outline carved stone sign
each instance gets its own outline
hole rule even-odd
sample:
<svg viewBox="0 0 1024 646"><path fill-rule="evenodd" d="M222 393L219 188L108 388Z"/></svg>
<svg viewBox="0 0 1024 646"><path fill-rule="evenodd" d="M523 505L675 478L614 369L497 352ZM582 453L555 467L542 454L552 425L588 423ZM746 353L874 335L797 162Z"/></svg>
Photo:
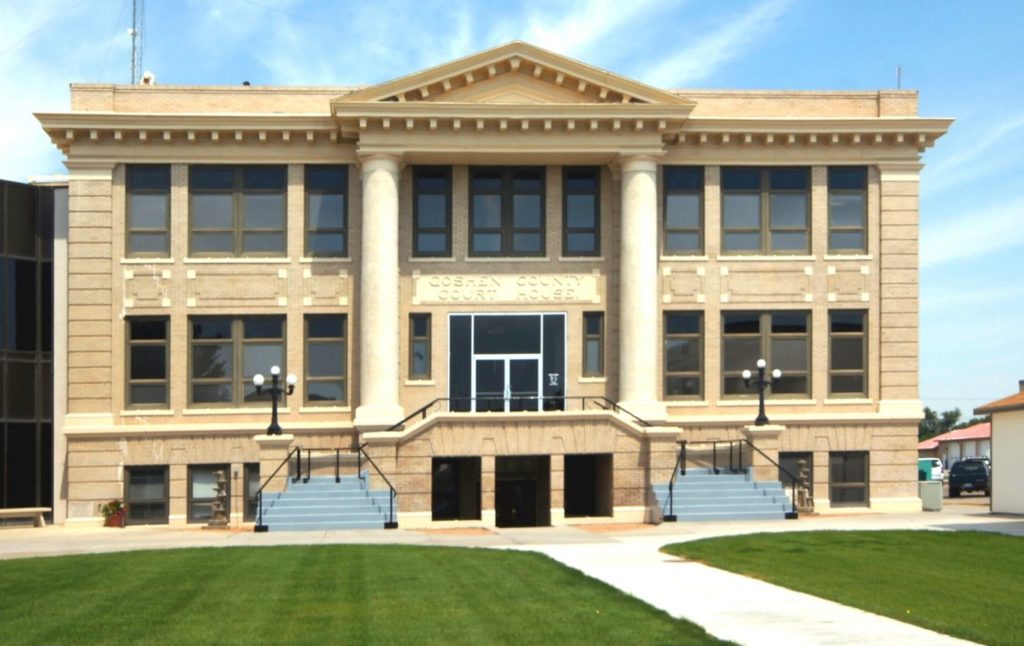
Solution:
<svg viewBox="0 0 1024 646"><path fill-rule="evenodd" d="M414 304L505 303L600 303L597 274L491 274L421 275L413 273Z"/></svg>

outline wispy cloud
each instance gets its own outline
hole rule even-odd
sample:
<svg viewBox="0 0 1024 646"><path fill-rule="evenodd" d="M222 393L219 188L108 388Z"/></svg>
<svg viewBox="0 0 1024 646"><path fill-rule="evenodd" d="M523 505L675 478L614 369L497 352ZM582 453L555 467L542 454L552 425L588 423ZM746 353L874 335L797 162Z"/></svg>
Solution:
<svg viewBox="0 0 1024 646"><path fill-rule="evenodd" d="M962 260L987 254L999 250L1024 244L1024 229L1021 225L1024 220L1024 196L986 206L973 211L957 214L955 220L942 226L934 226L922 232L921 249L921 267L929 267L956 260Z"/></svg>
<svg viewBox="0 0 1024 646"><path fill-rule="evenodd" d="M1001 119L983 123L963 121L957 125L959 146L956 151L925 168L929 195L939 194L962 185L996 173L1005 173L1008 168L1016 166L1023 157L1021 146L1024 142L1024 112Z"/></svg>
<svg viewBox="0 0 1024 646"><path fill-rule="evenodd" d="M722 66L730 61L746 54L750 48L765 37L775 32L779 20L786 12L791 4L790 0L769 0L750 8L745 8L733 15L727 17L723 26L695 39L691 43L662 59L641 75L644 81L657 87L681 87L693 84L712 75Z"/></svg>

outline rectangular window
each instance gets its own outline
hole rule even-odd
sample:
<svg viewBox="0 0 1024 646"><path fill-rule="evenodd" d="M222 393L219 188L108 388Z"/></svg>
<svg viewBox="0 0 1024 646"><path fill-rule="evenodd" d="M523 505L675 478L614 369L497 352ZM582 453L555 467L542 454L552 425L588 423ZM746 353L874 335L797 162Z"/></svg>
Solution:
<svg viewBox="0 0 1024 646"><path fill-rule="evenodd" d="M800 311L786 311L773 313L731 312L723 314L723 333L722 362L723 394L727 396L744 396L755 397L757 393L753 387L747 387L742 377L742 371L749 370L756 373L757 359L766 359L768 373L776 369L782 370L782 377L773 384L768 392L769 396L810 396L810 360L809 313Z"/></svg>
<svg viewBox="0 0 1024 646"><path fill-rule="evenodd" d="M306 317L305 380L304 397L307 404L342 405L347 402L347 372L346 315L311 315Z"/></svg>
<svg viewBox="0 0 1024 646"><path fill-rule="evenodd" d="M809 254L809 170L805 167L785 167L781 168L723 168L722 175L722 248L724 253L749 254Z"/></svg>
<svg viewBox="0 0 1024 646"><path fill-rule="evenodd" d="M604 312L584 312L583 317L583 362L582 377L599 377L604 376Z"/></svg>
<svg viewBox="0 0 1024 646"><path fill-rule="evenodd" d="M136 525L149 524L168 524L168 466L134 466L125 468L125 502L127 510L126 524Z"/></svg>
<svg viewBox="0 0 1024 646"><path fill-rule="evenodd" d="M417 167L413 169L414 205L413 256L418 257L448 257L452 256L451 241L451 167Z"/></svg>
<svg viewBox="0 0 1024 646"><path fill-rule="evenodd" d="M664 253L668 255L699 254L703 251L703 213L704 167L665 166L663 172L663 210L664 214L663 241Z"/></svg>
<svg viewBox="0 0 1024 646"><path fill-rule="evenodd" d="M867 396L866 371L866 317L865 311L830 311L829 316L830 334L829 357L829 393L834 396Z"/></svg>
<svg viewBox="0 0 1024 646"><path fill-rule="evenodd" d="M148 318L127 318L127 372L126 403L128 408L166 408L169 404L168 390L169 354L168 317L152 317Z"/></svg>
<svg viewBox="0 0 1024 646"><path fill-rule="evenodd" d="M280 366L282 375L286 374L285 357L284 316L257 316L242 318L218 317L194 317L190 319L190 372L189 395L190 405L214 406L269 402L269 394L257 395L251 379L258 372L268 377L272 366Z"/></svg>
<svg viewBox="0 0 1024 646"><path fill-rule="evenodd" d="M409 378L413 380L428 380L431 376L431 314L419 313L410 315L409 340Z"/></svg>
<svg viewBox="0 0 1024 646"><path fill-rule="evenodd" d="M170 237L170 165L127 165L126 187L127 199L126 211L127 231L126 237L127 247L126 253L130 257L148 256L167 257L170 253L169 243Z"/></svg>
<svg viewBox="0 0 1024 646"><path fill-rule="evenodd" d="M567 257L578 256L600 256L600 170L596 167L583 167L581 168L564 168L563 176L563 255Z"/></svg>
<svg viewBox="0 0 1024 646"><path fill-rule="evenodd" d="M244 466L244 486L245 506L243 514L243 521L256 521L258 512L257 503L258 505L257 493L262 483L260 475L260 463L246 463Z"/></svg>
<svg viewBox="0 0 1024 646"><path fill-rule="evenodd" d="M834 507L849 506L867 506L869 499L869 456L867 451L862 452L829 452L829 491L830 505Z"/></svg>
<svg viewBox="0 0 1024 646"><path fill-rule="evenodd" d="M863 253L867 250L866 227L867 197L867 168L862 166L855 167L828 167L829 208L829 222L828 245L830 253Z"/></svg>
<svg viewBox="0 0 1024 646"><path fill-rule="evenodd" d="M347 185L348 181L347 167L342 165L306 165L305 170L306 229L305 253L309 257L346 257L348 253Z"/></svg>
<svg viewBox="0 0 1024 646"><path fill-rule="evenodd" d="M285 254L286 224L285 211L287 186L285 165L266 166L191 166L190 171L190 254L196 256L281 256Z"/></svg>
<svg viewBox="0 0 1024 646"><path fill-rule="evenodd" d="M188 501L188 522L197 523L207 523L213 516L214 504L217 499L218 484L223 481L224 493L225 516L230 517L230 483L231 479L230 464L215 465L189 466L188 471L189 478Z"/></svg>
<svg viewBox="0 0 1024 646"><path fill-rule="evenodd" d="M702 380L703 347L702 340L702 314L693 312L665 312L664 318L664 391L666 399L688 399L698 398L703 395Z"/></svg>
<svg viewBox="0 0 1024 646"><path fill-rule="evenodd" d="M544 168L488 168L471 168L470 176L470 256L543 256L545 252L545 195Z"/></svg>

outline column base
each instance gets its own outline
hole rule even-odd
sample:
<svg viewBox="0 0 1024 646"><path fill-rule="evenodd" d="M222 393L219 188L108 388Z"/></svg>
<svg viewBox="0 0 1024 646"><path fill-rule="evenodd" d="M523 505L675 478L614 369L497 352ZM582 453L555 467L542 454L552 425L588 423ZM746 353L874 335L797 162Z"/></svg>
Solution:
<svg viewBox="0 0 1024 646"><path fill-rule="evenodd" d="M357 407L354 420L354 424L359 431L383 431L400 422L405 416L403 406L368 405Z"/></svg>

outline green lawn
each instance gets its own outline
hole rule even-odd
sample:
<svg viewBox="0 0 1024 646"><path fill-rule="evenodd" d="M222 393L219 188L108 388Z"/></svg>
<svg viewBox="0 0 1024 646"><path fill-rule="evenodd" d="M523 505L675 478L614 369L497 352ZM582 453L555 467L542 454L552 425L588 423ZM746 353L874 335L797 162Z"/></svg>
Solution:
<svg viewBox="0 0 1024 646"><path fill-rule="evenodd" d="M715 643L701 628L668 615L541 555L524 552L425 547L339 545L171 550L0 561L0 644L101 643L162 643L445 644L652 644Z"/></svg>
<svg viewBox="0 0 1024 646"><path fill-rule="evenodd" d="M663 551L910 623L942 633L987 644L1024 644L1024 538L977 532L887 531L834 532L760 534L703 540L666 546Z"/></svg>

